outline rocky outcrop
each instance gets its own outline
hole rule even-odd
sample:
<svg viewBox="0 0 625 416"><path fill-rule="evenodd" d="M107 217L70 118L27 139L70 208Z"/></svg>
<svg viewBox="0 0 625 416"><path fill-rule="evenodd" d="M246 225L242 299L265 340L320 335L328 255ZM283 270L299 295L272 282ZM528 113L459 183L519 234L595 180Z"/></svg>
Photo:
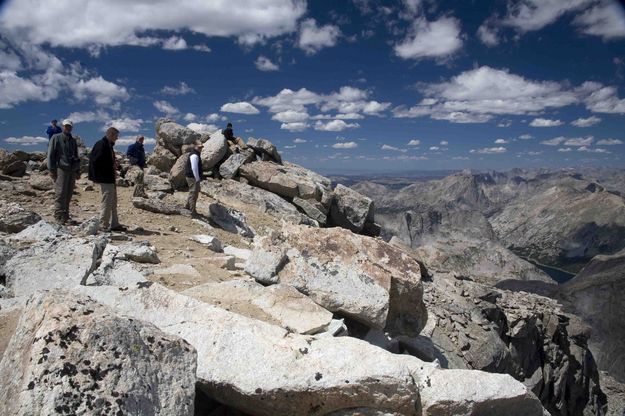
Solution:
<svg viewBox="0 0 625 416"><path fill-rule="evenodd" d="M291 286L278 284L273 286L265 287L254 281L233 280L225 282L209 283L191 288L182 293L202 301L251 318L261 320L301 334L314 334L322 331L330 324L333 314L318 305Z"/></svg>
<svg viewBox="0 0 625 416"><path fill-rule="evenodd" d="M215 181L207 180L202 182L201 188L201 192L215 199L222 201L229 201L233 203L245 203L253 206L257 209L274 217L291 223L312 225L316 224L307 216L302 214L289 202L274 193L239 182L231 180Z"/></svg>
<svg viewBox="0 0 625 416"><path fill-rule="evenodd" d="M149 191L158 192L172 193L173 189L170 181L166 179L156 175L144 175L144 184L145 188Z"/></svg>
<svg viewBox="0 0 625 416"><path fill-rule="evenodd" d="M163 333L153 325L125 317L118 317L109 309L86 297L61 291L54 291L33 296L28 303L0 363L0 415L101 414L160 414L193 415L194 402L196 355L193 347L177 337Z"/></svg>
<svg viewBox="0 0 625 416"><path fill-rule="evenodd" d="M204 143L204 147L201 153L201 158L204 172L212 169L222 161L227 154L228 148L227 141L221 132L215 132L209 136L209 137Z"/></svg>
<svg viewBox="0 0 625 416"><path fill-rule="evenodd" d="M188 128L167 119L161 119L157 121L156 126L157 143L167 149L177 157L181 156L183 152L182 149L184 145L189 145L201 139L201 135L198 133Z"/></svg>
<svg viewBox="0 0 625 416"><path fill-rule="evenodd" d="M567 313L552 299L523 292L516 293L497 289L471 281L468 276L459 278L429 268L430 279L424 280L424 299L429 315L428 323L418 338L400 337L400 345L407 351L427 361L437 359L443 367L473 369L509 374L521 381L540 398L545 408L554 414L565 415L602 415L605 410L606 398L599 386L599 375L588 345L589 329L576 317Z"/></svg>
<svg viewBox="0 0 625 416"><path fill-rule="evenodd" d="M169 172L175 163L177 158L170 150L163 146L157 145L147 159L147 165L155 167L158 171L163 172Z"/></svg>
<svg viewBox="0 0 625 416"><path fill-rule="evenodd" d="M264 139L256 139L250 137L247 142L247 146L253 149L260 156L261 160L266 161L272 161L279 164L282 164L282 159L280 155L277 150L276 146L268 140Z"/></svg>
<svg viewBox="0 0 625 416"><path fill-rule="evenodd" d="M275 281L293 286L328 310L349 316L370 327L402 333L419 333L428 316L422 303L422 292L420 266L415 260L398 249L380 240L358 235L341 228L322 229L285 225L281 232L276 232L267 237L255 240L253 253L245 268L250 274L265 284Z"/></svg>
<svg viewBox="0 0 625 416"><path fill-rule="evenodd" d="M313 337L291 334L281 328L220 309L168 290L157 284L149 284L121 289L112 287L78 287L77 291L88 294L122 314L152 322L165 331L180 336L196 347L198 354L197 377L202 390L217 400L256 415L297 414L321 415L354 408L366 408L371 411L406 415L443 414L441 409L469 408L468 414L480 414L478 410L492 408L510 415L540 414L540 403L527 389L509 376L453 370L442 370L407 355L395 355L350 337ZM443 394L446 377L463 386L454 394ZM480 384L470 381L480 379Z"/></svg>
<svg viewBox="0 0 625 416"><path fill-rule="evenodd" d="M6 262L4 269L7 287L14 296L20 296L29 295L37 291L58 288L68 288L85 282L90 273L96 269L99 260L102 256L107 243L105 237L97 237L93 238L65 238L39 243L19 252Z"/></svg>
<svg viewBox="0 0 625 416"><path fill-rule="evenodd" d="M190 153L184 153L178 158L169 173L169 180L173 189L175 190L182 191L188 190L188 186L186 178L186 167L190 157Z"/></svg>
<svg viewBox="0 0 625 416"><path fill-rule="evenodd" d="M361 232L367 223L372 223L374 220L374 205L372 200L357 192L340 184L334 189L334 196L330 211L330 218L333 225L349 229L357 233Z"/></svg>
<svg viewBox="0 0 625 416"><path fill-rule="evenodd" d="M7 200L0 200L0 232L17 233L23 230L29 226L36 223L41 220L41 217L37 214L31 211L26 210L16 203L5 201Z"/></svg>
<svg viewBox="0 0 625 416"><path fill-rule="evenodd" d="M571 280L562 286L559 295L567 307L579 315L592 329L592 335L590 339L590 347L601 370L608 371L610 375L620 382L625 384L625 249L613 255L600 255L595 257Z"/></svg>
<svg viewBox="0 0 625 416"><path fill-rule="evenodd" d="M222 178L227 179L231 179L235 178L238 174L240 169L243 165L252 161L255 157L255 153L251 150L247 149L242 149L239 153L235 153L231 155L220 165L219 170L219 174Z"/></svg>

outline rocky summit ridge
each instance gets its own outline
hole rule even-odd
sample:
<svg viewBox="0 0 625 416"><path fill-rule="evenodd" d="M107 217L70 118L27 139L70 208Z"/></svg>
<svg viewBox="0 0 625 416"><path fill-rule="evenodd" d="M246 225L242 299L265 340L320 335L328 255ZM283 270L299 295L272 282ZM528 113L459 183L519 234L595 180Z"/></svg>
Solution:
<svg viewBox="0 0 625 416"><path fill-rule="evenodd" d="M119 179L120 219L130 227L127 233L100 233L96 217L99 194L87 180L80 178L71 209L78 226L60 226L50 223L53 192L41 154L0 152L0 277L0 414L273 415L605 415L609 409L589 343L589 327L551 298L493 287L498 277L483 258L480 266L444 260L439 254L414 249L400 240L383 241L373 199L311 171L283 160L271 141L250 139L246 150L233 153L222 134L200 135L168 119L156 122L157 146L149 157L146 172L138 172L119 154L122 165ZM203 183L196 217L183 208L185 181L180 179L191 141L203 140L202 160L208 177ZM536 272L513 264L506 269L506 279L524 279Z"/></svg>

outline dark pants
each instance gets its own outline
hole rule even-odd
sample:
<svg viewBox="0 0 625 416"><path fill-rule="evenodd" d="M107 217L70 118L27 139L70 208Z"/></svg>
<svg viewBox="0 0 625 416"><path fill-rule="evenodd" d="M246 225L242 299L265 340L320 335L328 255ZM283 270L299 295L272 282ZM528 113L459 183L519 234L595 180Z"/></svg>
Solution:
<svg viewBox="0 0 625 416"><path fill-rule="evenodd" d="M190 210L194 213L196 212L196 205L198 197L200 190L200 182L196 182L195 178L186 177L189 189L189 192L187 200L186 208Z"/></svg>
<svg viewBox="0 0 625 416"><path fill-rule="evenodd" d="M72 171L66 171L61 169L57 169L57 178L55 184L55 198L54 215L56 222L63 223L70 219L70 202L74 190L76 177L76 173Z"/></svg>

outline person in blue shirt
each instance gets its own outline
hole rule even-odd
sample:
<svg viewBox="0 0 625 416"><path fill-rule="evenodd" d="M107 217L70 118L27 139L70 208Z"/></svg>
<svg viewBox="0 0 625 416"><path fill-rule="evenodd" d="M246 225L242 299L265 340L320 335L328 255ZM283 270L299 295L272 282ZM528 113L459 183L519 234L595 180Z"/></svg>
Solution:
<svg viewBox="0 0 625 416"><path fill-rule="evenodd" d="M47 133L49 140L56 134L61 133L62 129L58 126L57 125L57 121L58 120L54 119L51 122L50 126L48 126L46 133Z"/></svg>
<svg viewBox="0 0 625 416"><path fill-rule="evenodd" d="M144 145L143 144L144 140L144 136L138 136L135 143L129 146L128 146L126 154L129 160L130 164L138 166L142 169L144 169L146 162Z"/></svg>

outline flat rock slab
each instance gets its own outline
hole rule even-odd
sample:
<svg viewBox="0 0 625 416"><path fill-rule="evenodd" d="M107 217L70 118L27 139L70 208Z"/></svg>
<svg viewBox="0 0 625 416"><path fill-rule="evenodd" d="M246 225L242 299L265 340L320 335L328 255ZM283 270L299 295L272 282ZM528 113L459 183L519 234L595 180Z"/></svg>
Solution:
<svg viewBox="0 0 625 416"><path fill-rule="evenodd" d="M362 407L402 415L422 415L419 395L429 397L428 406L432 408L442 401L432 392L431 381L435 375L437 383L448 375L450 380L458 380L467 385L479 376L480 384L474 383L473 391L467 388L458 389L460 394L444 396L447 409L459 408L488 409L488 402L495 402L504 396L496 410L502 410L507 400L509 404L504 414L515 416L535 414L522 412L540 403L523 385L507 375L492 374L458 370L441 370L412 356L393 354L351 337L314 337L289 333L280 327L233 313L175 292L155 283L126 288L104 287L76 287L75 291L88 295L124 315L154 323L165 332L182 337L197 349L198 357L197 375L200 387L210 396L221 402L255 415L323 415L336 411ZM472 415L491 415L503 413L465 413Z"/></svg>
<svg viewBox="0 0 625 416"><path fill-rule="evenodd" d="M318 305L291 286L285 285L277 285L266 287L254 281L233 280L224 282L205 284L188 289L182 293L194 298L249 317L271 323L301 334L313 334L323 330L330 324L333 314Z"/></svg>
<svg viewBox="0 0 625 416"><path fill-rule="evenodd" d="M208 248L213 251L218 252L222 252L223 248L222 244L220 240L213 236L201 234L199 235L194 235L188 238L189 240L194 241Z"/></svg>
<svg viewBox="0 0 625 416"><path fill-rule="evenodd" d="M254 237L255 233L253 229L247 224L247 220L245 214L232 208L223 205L219 203L211 203L209 206L210 220L226 231L238 234L245 237Z"/></svg>
<svg viewBox="0 0 625 416"><path fill-rule="evenodd" d="M0 200L0 232L17 233L23 230L29 226L36 223L41 220L41 217L36 213L26 210L16 203L9 202L4 200Z"/></svg>
<svg viewBox="0 0 625 416"><path fill-rule="evenodd" d="M254 253L251 258L263 260L252 264L249 260L245 268L251 275L266 284L276 281L291 285L328 310L345 314L372 328L394 331L404 334L418 334L425 324L427 313L424 306L420 267L416 260L405 252L380 240L356 234L341 228L324 229L290 225L285 225L281 232L254 241ZM286 254L287 260L282 268L276 267L281 252Z"/></svg>
<svg viewBox="0 0 625 416"><path fill-rule="evenodd" d="M159 213L167 215L179 215L190 216L191 212L181 206L173 204L168 203L157 199L149 198L151 199L134 197L132 201L134 207L145 210L150 212Z"/></svg>
<svg viewBox="0 0 625 416"><path fill-rule="evenodd" d="M58 290L34 295L28 303L0 363L0 415L113 414L193 415L195 386L196 353L189 344L177 337L163 333L152 324L115 315L112 310L84 296Z"/></svg>
<svg viewBox="0 0 625 416"><path fill-rule="evenodd" d="M34 292L57 288L68 288L86 282L87 277L95 270L107 244L107 240L103 236L93 238L69 238L36 244L18 253L6 262L4 269L8 289L16 296L30 295Z"/></svg>

